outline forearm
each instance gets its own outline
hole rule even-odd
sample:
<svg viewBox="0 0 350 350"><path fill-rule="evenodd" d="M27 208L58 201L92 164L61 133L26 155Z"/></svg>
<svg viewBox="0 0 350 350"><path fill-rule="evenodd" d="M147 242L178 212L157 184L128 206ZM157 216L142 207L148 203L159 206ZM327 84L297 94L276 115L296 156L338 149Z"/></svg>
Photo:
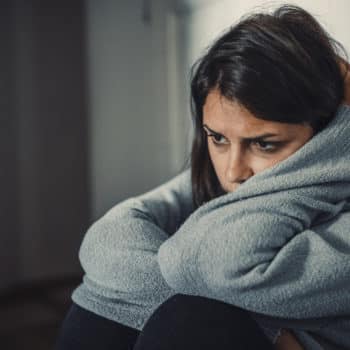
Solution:
<svg viewBox="0 0 350 350"><path fill-rule="evenodd" d="M82 243L79 255L80 261L85 273L83 284L73 294L73 300L82 307L104 317L111 319L131 327L141 330L144 324L158 306L175 293L167 284L160 272L156 257L159 245L167 239L168 235L153 223L140 218L141 213L130 208L141 208L139 203L134 198L120 204L120 205L95 223L88 231Z"/></svg>
<svg viewBox="0 0 350 350"><path fill-rule="evenodd" d="M344 98L343 103L350 105L350 66L348 62L339 57L339 67L340 65L341 72L344 77Z"/></svg>
<svg viewBox="0 0 350 350"><path fill-rule="evenodd" d="M85 236L79 251L79 258L82 266L89 279L100 285L115 291L148 297L152 297L155 289L169 289L160 272L156 258L159 247L168 237L167 233L152 222L144 218L144 213L133 210L142 206L136 199L129 199L116 208L99 220L90 228Z"/></svg>
<svg viewBox="0 0 350 350"><path fill-rule="evenodd" d="M158 259L162 273L168 284L179 293L199 295L224 301L251 311L275 317L301 319L322 317L345 312L346 298L347 293L343 281L347 279L348 270L343 268L348 266L346 256L342 254L334 254L334 243L337 236L342 243L344 248L350 250L344 231L348 226L349 214L338 215L332 225L326 222L313 230L309 228L309 220L313 215L309 212L304 212L307 201L303 201L304 208L298 210L298 203L291 211L292 215L285 214L285 199L281 197L279 201L268 198L256 197L250 202L240 203L238 207L216 208L212 215L205 214L200 218L194 216L189 218L175 235L163 243L158 252ZM273 202L276 208L271 212L264 209L265 202ZM327 207L335 214L339 208ZM334 303L327 303L330 297ZM310 200L307 205L314 204ZM255 211L253 205L257 206Z"/></svg>
<svg viewBox="0 0 350 350"><path fill-rule="evenodd" d="M156 258L159 247L182 223L192 210L192 200L190 176L190 170L188 169L156 188L138 196L129 198L117 204L91 226L86 234L80 247L79 256L81 264L88 278L96 284L116 293L124 293L130 297L134 296L145 302L157 302L166 296L171 294L171 289L165 281L160 272L158 263Z"/></svg>

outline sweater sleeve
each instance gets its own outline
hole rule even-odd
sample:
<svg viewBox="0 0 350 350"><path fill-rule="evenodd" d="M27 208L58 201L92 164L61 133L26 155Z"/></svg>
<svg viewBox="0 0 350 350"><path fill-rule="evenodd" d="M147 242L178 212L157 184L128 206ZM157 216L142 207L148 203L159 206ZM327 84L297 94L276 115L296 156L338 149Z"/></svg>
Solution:
<svg viewBox="0 0 350 350"><path fill-rule="evenodd" d="M171 290L162 277L156 257L159 246L175 231L192 211L192 198L189 168L170 180L154 189L138 196L129 198L117 204L91 226L86 233L80 248L79 257L81 264L86 275L86 280L90 281L109 292L112 297L114 290L120 294L150 303L160 301L171 294Z"/></svg>
<svg viewBox="0 0 350 350"><path fill-rule="evenodd" d="M324 221L315 226L310 225L316 216L315 208L319 208L321 204L307 198L298 198L290 199L290 195L277 197L272 194L253 198L240 202L238 206L225 205L199 216L201 209L187 220L177 233L161 245L158 256L161 271L168 284L179 293L200 295L224 301L254 312L276 317L296 319L340 315L349 312L350 298L347 283L350 270L349 260L350 246L348 231L350 224L350 212L346 211L340 214L345 202L323 205L324 215L335 219Z"/></svg>

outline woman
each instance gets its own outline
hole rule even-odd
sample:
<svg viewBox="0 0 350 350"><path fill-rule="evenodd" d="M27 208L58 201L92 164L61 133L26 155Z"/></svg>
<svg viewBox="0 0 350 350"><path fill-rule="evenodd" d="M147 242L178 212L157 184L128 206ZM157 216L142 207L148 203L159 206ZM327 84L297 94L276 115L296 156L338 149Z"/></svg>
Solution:
<svg viewBox="0 0 350 350"><path fill-rule="evenodd" d="M140 196L130 198L116 205L89 229L82 244L79 257L86 274L83 283L73 293L74 303L65 320L57 344L57 349L213 349L341 349L350 346L349 320L342 308L347 302L346 276L341 271L329 276L329 266L342 263L350 244L338 231L347 219L349 180L343 158L348 146L350 109L348 64L338 56L336 41L329 37L312 16L299 7L283 5L271 14L253 14L243 19L217 40L195 66L191 87L195 133L191 155L191 167L161 186Z"/></svg>

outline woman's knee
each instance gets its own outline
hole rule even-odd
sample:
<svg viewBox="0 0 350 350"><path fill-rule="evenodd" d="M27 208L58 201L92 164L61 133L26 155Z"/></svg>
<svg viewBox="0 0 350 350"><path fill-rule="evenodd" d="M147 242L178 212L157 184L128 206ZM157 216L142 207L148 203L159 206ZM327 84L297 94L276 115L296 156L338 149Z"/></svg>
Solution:
<svg viewBox="0 0 350 350"><path fill-rule="evenodd" d="M215 319L217 319L221 322L227 322L225 321L233 322L236 320L242 320L242 318L250 318L246 311L233 305L225 303L221 301L200 296L177 294L167 300L156 309L153 316L157 317L157 319L163 318L168 318L173 319L174 322L190 322L197 321L201 323Z"/></svg>
<svg viewBox="0 0 350 350"><path fill-rule="evenodd" d="M103 350L116 349L130 349L135 344L139 331L121 324L117 322L106 319L89 311L84 309L73 303L70 308L65 318L62 323L61 328L57 337L54 349L57 350L78 350L99 349Z"/></svg>
<svg viewBox="0 0 350 350"><path fill-rule="evenodd" d="M260 349L269 349L271 344L266 338L256 323L249 315L247 311L226 303L217 300L196 296L177 294L167 300L157 308L146 323L136 343L135 350L151 349L155 350L162 349L202 349L200 350L217 348L226 349L232 349L233 344L239 345L238 349L259 344ZM261 342L252 341L252 336L258 341L260 337Z"/></svg>

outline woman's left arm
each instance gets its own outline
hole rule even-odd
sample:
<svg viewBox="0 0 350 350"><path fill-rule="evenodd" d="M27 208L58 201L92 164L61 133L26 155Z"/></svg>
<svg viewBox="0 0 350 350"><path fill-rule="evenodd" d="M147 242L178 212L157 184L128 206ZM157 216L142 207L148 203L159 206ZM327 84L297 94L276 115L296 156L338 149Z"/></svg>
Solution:
<svg viewBox="0 0 350 350"><path fill-rule="evenodd" d="M160 246L158 253L158 261L162 274L169 285L178 293L203 296L224 301L251 311L275 317L290 318L311 318L350 313L350 295L347 282L350 274L349 256L350 252L350 241L347 230L350 226L350 211L339 214L335 219L310 228L310 218L313 214L311 209L305 209L310 203L289 203L286 210L286 198L275 199L272 194L269 198L262 196L240 202L235 208L229 205L217 208L210 213L198 218L193 214L177 232ZM265 204L274 202L274 210Z"/></svg>

